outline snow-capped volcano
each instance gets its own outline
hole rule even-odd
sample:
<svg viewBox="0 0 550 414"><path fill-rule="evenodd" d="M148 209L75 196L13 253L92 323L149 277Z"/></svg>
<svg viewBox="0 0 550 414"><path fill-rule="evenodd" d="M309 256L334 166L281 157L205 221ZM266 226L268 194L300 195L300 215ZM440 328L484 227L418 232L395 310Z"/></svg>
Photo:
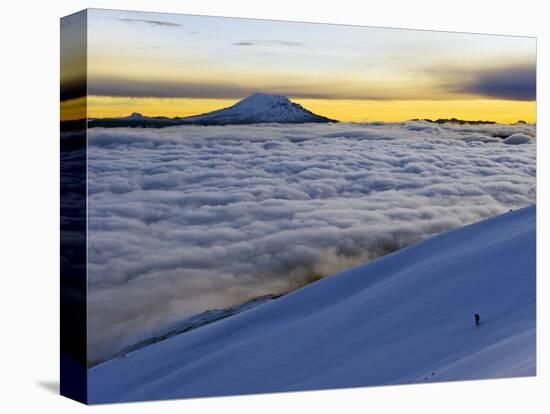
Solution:
<svg viewBox="0 0 550 414"><path fill-rule="evenodd" d="M272 95L261 93L255 93L230 107L195 116L188 117L181 119L187 123L210 125L237 124L268 123L306 123L310 122L319 123L336 121L323 116L318 115L306 109L299 104L292 102L288 97L281 95Z"/></svg>
<svg viewBox="0 0 550 414"><path fill-rule="evenodd" d="M182 125L219 125L242 124L275 123L325 123L338 121L313 113L299 104L292 102L288 97L280 95L271 95L263 93L255 93L229 107L194 116L169 118L164 116L148 117L135 112L128 116L117 118L97 118L88 120L88 127L159 127Z"/></svg>

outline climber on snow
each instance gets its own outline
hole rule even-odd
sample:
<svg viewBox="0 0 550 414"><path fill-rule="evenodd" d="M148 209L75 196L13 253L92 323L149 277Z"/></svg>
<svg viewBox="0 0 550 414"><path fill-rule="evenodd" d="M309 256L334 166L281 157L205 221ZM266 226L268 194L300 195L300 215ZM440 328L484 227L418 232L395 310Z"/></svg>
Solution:
<svg viewBox="0 0 550 414"><path fill-rule="evenodd" d="M480 315L478 314L474 314L475 322L476 326L479 326L480 324Z"/></svg>

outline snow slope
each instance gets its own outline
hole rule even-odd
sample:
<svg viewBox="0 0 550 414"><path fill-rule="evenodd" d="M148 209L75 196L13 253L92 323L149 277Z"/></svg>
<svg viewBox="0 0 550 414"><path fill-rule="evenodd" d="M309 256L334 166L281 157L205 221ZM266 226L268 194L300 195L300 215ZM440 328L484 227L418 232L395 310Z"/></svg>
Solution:
<svg viewBox="0 0 550 414"><path fill-rule="evenodd" d="M89 370L89 395L91 403L316 389L536 375L535 308L535 206L509 213L436 236L358 267L340 272L254 309L174 337L101 364ZM481 314L481 327L473 325L473 313Z"/></svg>
<svg viewBox="0 0 550 414"><path fill-rule="evenodd" d="M124 356L129 353L169 338L204 326L235 315L262 305L268 302L276 299L282 296L281 294L277 295L270 294L265 296L257 297L242 304L226 308L218 309L213 309L194 315L179 322L157 334L136 343L128 347L117 353L114 357Z"/></svg>

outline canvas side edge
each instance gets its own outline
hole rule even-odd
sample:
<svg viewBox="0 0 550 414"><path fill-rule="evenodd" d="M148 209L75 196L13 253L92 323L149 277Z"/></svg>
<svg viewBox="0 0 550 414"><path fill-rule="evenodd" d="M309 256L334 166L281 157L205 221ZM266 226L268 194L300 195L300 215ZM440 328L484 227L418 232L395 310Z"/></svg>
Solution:
<svg viewBox="0 0 550 414"><path fill-rule="evenodd" d="M87 11L84 10L62 18L60 22L60 394L86 404L88 399L87 384L87 222L86 212L87 202L87 171L86 167L87 153L86 137L87 117Z"/></svg>

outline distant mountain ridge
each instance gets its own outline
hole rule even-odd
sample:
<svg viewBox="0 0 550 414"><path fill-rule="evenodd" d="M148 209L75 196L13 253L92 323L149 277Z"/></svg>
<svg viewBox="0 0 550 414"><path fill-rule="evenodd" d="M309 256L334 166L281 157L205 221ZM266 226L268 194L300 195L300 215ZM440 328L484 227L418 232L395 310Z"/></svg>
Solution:
<svg viewBox="0 0 550 414"><path fill-rule="evenodd" d="M464 125L464 124L473 125L487 125L496 124L496 121L473 120L465 120L454 118L442 118L434 120L426 118L422 119L415 118L410 121L423 121L431 123L442 124L448 123ZM521 122L525 123L524 121Z"/></svg>
<svg viewBox="0 0 550 414"><path fill-rule="evenodd" d="M158 127L180 125L224 125L270 123L325 123L338 121L313 113L297 103L291 101L287 96L279 95L271 95L257 92L229 107L198 115L172 118L164 117L147 117L135 112L126 117L114 118L100 118L88 120L88 127Z"/></svg>

